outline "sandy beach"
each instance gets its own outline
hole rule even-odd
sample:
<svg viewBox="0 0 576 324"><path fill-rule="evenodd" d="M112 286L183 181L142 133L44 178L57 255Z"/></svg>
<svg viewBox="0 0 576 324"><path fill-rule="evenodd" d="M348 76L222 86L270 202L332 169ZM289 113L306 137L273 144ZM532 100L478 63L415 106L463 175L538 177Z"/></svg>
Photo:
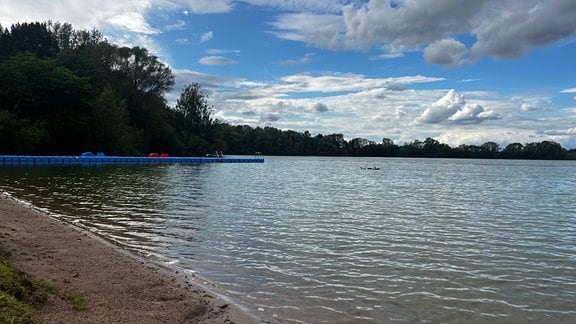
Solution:
<svg viewBox="0 0 576 324"><path fill-rule="evenodd" d="M10 253L12 264L33 278L43 280L57 286L61 291L80 294L88 304L87 310L75 310L66 301L52 296L47 303L35 309L35 313L40 323L262 323L268 321L221 296L189 281L168 270L151 264L147 260L129 253L93 234L41 212L0 192L0 241L4 249Z"/></svg>

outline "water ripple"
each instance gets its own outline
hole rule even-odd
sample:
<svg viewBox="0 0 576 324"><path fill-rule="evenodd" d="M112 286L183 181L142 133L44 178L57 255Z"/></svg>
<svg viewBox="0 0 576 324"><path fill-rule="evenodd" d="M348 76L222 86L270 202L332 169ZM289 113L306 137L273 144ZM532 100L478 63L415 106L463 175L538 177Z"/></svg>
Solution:
<svg viewBox="0 0 576 324"><path fill-rule="evenodd" d="M0 188L41 207L50 209L126 247L160 262L203 276L259 309L295 323L406 322L576 322L576 284L576 203L573 192L576 181L576 166L570 161L510 161L318 158L269 158L264 165L133 166L6 168L0 175ZM381 170L361 170L365 165L378 166Z"/></svg>

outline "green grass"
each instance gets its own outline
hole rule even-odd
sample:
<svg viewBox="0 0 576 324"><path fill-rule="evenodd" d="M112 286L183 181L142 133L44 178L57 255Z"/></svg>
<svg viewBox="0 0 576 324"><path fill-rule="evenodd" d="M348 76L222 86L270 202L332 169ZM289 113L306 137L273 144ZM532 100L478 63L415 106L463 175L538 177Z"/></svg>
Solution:
<svg viewBox="0 0 576 324"><path fill-rule="evenodd" d="M56 286L46 282L29 278L25 273L13 267L9 261L9 254L0 245L0 324L20 324L37 323L33 311L33 307L45 303L50 295L56 296L65 300L76 310L84 310L89 307L81 295L76 293L62 294Z"/></svg>
<svg viewBox="0 0 576 324"><path fill-rule="evenodd" d="M82 296L76 293L71 293L63 296L64 299L76 310L84 310L88 309L88 307L87 303Z"/></svg>
<svg viewBox="0 0 576 324"><path fill-rule="evenodd" d="M16 324L32 324L37 323L33 313L32 309L29 305L2 291L0 291L0 323L5 324L11 323Z"/></svg>
<svg viewBox="0 0 576 324"><path fill-rule="evenodd" d="M6 253L1 253L0 258L0 323L36 323L33 313L31 305L46 299L42 289L37 289L34 282L27 278L25 274L18 270L12 267L8 261Z"/></svg>

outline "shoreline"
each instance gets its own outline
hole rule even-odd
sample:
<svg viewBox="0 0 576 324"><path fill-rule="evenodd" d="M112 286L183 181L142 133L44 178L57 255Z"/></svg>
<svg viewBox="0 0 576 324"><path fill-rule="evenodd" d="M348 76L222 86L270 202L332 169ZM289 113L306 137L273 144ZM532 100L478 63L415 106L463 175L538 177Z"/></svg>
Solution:
<svg viewBox="0 0 576 324"><path fill-rule="evenodd" d="M38 209L5 193L0 193L0 241L4 250L10 253L10 260L13 265L33 278L48 282L58 287L61 291L79 293L88 304L87 310L75 310L60 298L51 298L44 304L33 309L39 323L160 323L268 323L273 322L230 298L211 289L197 280L170 270L119 247L99 236Z"/></svg>

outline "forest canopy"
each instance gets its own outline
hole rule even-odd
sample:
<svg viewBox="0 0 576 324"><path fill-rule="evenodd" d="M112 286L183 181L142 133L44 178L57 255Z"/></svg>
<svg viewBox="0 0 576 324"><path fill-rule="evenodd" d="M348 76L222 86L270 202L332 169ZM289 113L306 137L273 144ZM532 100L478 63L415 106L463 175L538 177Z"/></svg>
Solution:
<svg viewBox="0 0 576 324"><path fill-rule="evenodd" d="M497 143L489 142L479 145L462 145L454 148L430 138L399 145L386 138L376 142L361 138L346 140L343 134L318 135L275 128L225 124L213 118L214 109L209 103L207 96L198 83L193 83L184 88L175 106L169 106L164 95L174 86L174 75L168 66L143 47L122 47L109 43L98 30L76 30L68 23L36 22L15 24L8 28L0 28L0 154L55 155L78 155L84 151L103 152L108 155L144 155L150 152L163 152L176 156L194 156L220 151L230 154L252 154L257 151L269 155L310 155L489 158L544 159L576 159L576 150L568 151L555 142L547 141L536 143L512 143L501 149Z"/></svg>

